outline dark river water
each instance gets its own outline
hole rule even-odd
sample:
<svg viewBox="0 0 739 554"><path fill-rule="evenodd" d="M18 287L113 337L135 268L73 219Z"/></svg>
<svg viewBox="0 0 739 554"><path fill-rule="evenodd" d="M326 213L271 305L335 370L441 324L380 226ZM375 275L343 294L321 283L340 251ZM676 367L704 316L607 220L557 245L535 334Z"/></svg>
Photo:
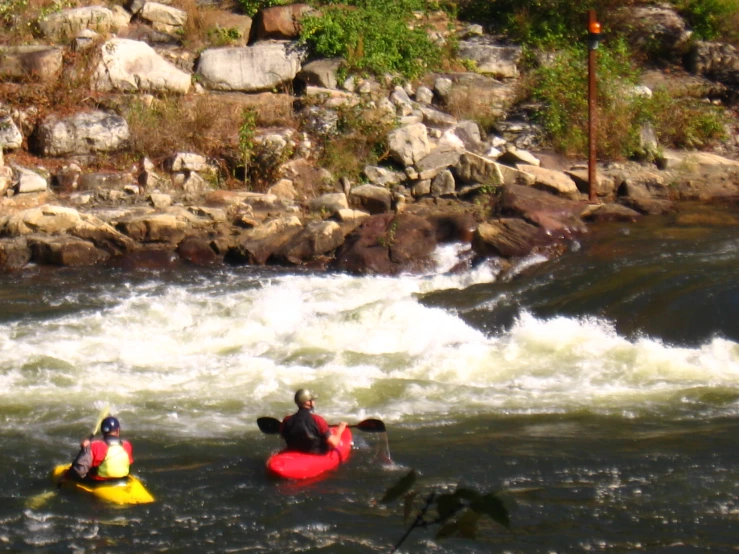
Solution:
<svg viewBox="0 0 739 554"><path fill-rule="evenodd" d="M505 274L492 263L462 274L448 274L460 248L441 248L437 273L396 278L362 278L241 267L168 271L30 268L21 273L0 275L0 445L0 551L41 553L260 552L362 553L389 552L405 531L402 502L378 504L386 490L413 468L419 473L417 492L448 491L458 486L499 494L510 512L510 530L482 519L476 539L434 539L434 527L413 530L400 551L411 553L729 552L738 549L739 409L739 225L729 209L710 222L701 210L634 225L613 224L593 231L554 262L533 256ZM323 479L305 484L276 481L265 474L264 461L281 446L278 436L261 434L255 423L258 416L282 417L292 410L292 393L305 386L320 394L317 410L331 422L379 418L387 424L387 436L357 431L351 460ZM55 465L68 462L105 405L122 421L123 433L134 445L134 471L157 499L153 504L118 508L69 491L55 492L47 475Z"/></svg>

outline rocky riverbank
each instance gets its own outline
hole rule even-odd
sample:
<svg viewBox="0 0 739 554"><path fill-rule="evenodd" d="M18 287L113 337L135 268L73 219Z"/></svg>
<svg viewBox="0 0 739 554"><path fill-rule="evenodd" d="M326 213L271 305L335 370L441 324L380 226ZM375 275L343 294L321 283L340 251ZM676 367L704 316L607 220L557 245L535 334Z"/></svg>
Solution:
<svg viewBox="0 0 739 554"><path fill-rule="evenodd" d="M489 257L516 258L536 252L556 253L571 238L587 231L588 223L607 220L629 221L678 209L681 201L728 201L739 198L739 168L736 126L727 120L728 139L711 153L662 149L648 133L643 140L651 161L598 164L595 202L589 202L588 171L581 161L563 159L542 148L540 129L515 115L522 49L498 42L476 26L459 26L453 31L443 17L429 22L442 41L454 32L461 38L459 55L475 61L477 72L459 71L429 75L413 85L396 86L378 79L340 79L341 60L308 60L297 39L296 21L307 5L266 8L253 20L221 9L219 16L241 30L244 44L192 52L181 47L175 38L188 13L168 5L136 0L125 8L94 6L63 10L41 20L42 43L32 46L0 46L0 76L5 97L0 110L0 269L17 272L29 264L78 265L134 263L168 265L174 257L195 264L272 264L299 265L364 274L395 274L427 268L437 244L454 240L471 244L463 264ZM127 169L108 167L101 160L131 151L133 106L156 106L174 95L182 119L200 116L211 141L216 133L225 146L223 158L190 151L173 151L164 156L131 160ZM340 133L339 114L349 107L366 120L387 124L383 164L363 167L361 184L316 166L317 141ZM737 53L700 43L690 59L698 74L650 73L638 93L645 94L665 76L711 101L731 102L736 88ZM290 124L255 128L252 148L269 179L260 192L224 179L224 165L243 142L244 108L262 115L285 113ZM71 52L84 52L90 93L79 106L57 106L52 110L33 102L33 87L58 87L79 77L80 65L66 62ZM456 97L480 103L500 116L490 133L473 121L456 117L448 108ZM678 19L661 28L665 38L681 32ZM291 93L273 92L287 83ZM655 7L653 17L665 15Z"/></svg>

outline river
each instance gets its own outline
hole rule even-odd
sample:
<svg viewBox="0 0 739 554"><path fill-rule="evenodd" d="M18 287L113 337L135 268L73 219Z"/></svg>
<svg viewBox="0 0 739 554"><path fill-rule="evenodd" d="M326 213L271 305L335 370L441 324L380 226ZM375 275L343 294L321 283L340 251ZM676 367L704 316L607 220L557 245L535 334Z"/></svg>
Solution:
<svg viewBox="0 0 739 554"><path fill-rule="evenodd" d="M511 530L483 522L475 539L434 539L435 528L413 530L400 551L410 553L729 552L739 544L738 478L739 396L739 227L701 224L702 218L670 217L634 225L610 224L582 238L556 261L533 257L506 274L490 263L460 274L449 273L458 247L440 248L438 272L395 278L349 276L253 267L181 268L175 271L29 268L20 273L0 275L0 461L0 546L7 551L44 553L255 552L388 553L405 531L402 503L378 504L385 491L413 467L419 472L418 492L453 490L457 485L498 494L510 511ZM257 416L282 417L291 411L293 391L306 386L320 395L316 410L331 422L380 418L387 424L388 437L357 431L352 459L326 478L304 485L275 481L265 474L264 461L280 447L279 437L259 433ZM79 443L106 404L121 421L124 436L134 443L135 471L158 500L153 504L120 508L64 491L50 494L49 470L72 459ZM40 495L46 499L39 507L28 503Z"/></svg>

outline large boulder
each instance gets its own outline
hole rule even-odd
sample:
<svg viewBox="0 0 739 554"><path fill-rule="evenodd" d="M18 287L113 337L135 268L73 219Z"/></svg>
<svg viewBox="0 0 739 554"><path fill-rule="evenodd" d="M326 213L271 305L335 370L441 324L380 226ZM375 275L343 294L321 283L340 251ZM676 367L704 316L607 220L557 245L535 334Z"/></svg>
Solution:
<svg viewBox="0 0 739 554"><path fill-rule="evenodd" d="M116 229L138 242L147 242L162 243L176 245L186 236L187 225L173 214L145 214L143 215L134 215L124 218L117 222Z"/></svg>
<svg viewBox="0 0 739 554"><path fill-rule="evenodd" d="M692 72L709 77L726 85L732 92L730 100L736 100L739 96L739 52L734 46L724 43L696 41L691 49L687 64Z"/></svg>
<svg viewBox="0 0 739 554"><path fill-rule="evenodd" d="M379 214L391 211L392 203L392 193L385 187L367 184L352 188L349 193L349 201L351 207L365 211L371 214Z"/></svg>
<svg viewBox="0 0 739 554"><path fill-rule="evenodd" d="M461 150L441 147L435 149L418 161L415 165L418 179L432 179L442 172L450 167L456 166L462 154Z"/></svg>
<svg viewBox="0 0 739 554"><path fill-rule="evenodd" d="M227 257L230 262L264 265L272 255L279 251L291 238L304 228L298 217L292 216L287 216L274 219L244 233L235 247L229 250Z"/></svg>
<svg viewBox="0 0 739 554"><path fill-rule="evenodd" d="M324 213L328 215L333 215L344 209L349 208L347 197L343 192L339 192L335 193L328 193L321 195L309 202L309 209L313 212L320 213Z"/></svg>
<svg viewBox="0 0 739 554"><path fill-rule="evenodd" d="M502 257L507 258L527 256L537 248L552 242L543 230L536 226L517 218L502 218L495 220L488 221L479 225L474 234L472 242L472 246L476 254L482 257Z"/></svg>
<svg viewBox="0 0 739 554"><path fill-rule="evenodd" d="M0 150L7 149L17 149L21 147L23 142L23 135L13 120L10 116L0 117ZM2 166L1 159L0 161L0 166Z"/></svg>
<svg viewBox="0 0 739 554"><path fill-rule="evenodd" d="M26 265L31 260L31 252L26 242L25 238L0 238L0 271L12 271L20 269Z"/></svg>
<svg viewBox="0 0 739 554"><path fill-rule="evenodd" d="M480 183L494 185L533 185L535 182L535 177L530 173L503 165L488 157L469 152L465 152L459 159L458 163L454 168L454 173L461 181L471 183Z"/></svg>
<svg viewBox="0 0 739 554"><path fill-rule="evenodd" d="M628 21L628 27L624 29L627 33L631 44L650 54L679 61L689 48L691 41L692 31L688 29L686 23L674 7L664 4L646 5L625 6L623 9L629 12L622 20Z"/></svg>
<svg viewBox="0 0 739 554"><path fill-rule="evenodd" d="M338 85L337 80L337 74L339 70L346 62L340 58L322 59L314 60L304 65L296 77L306 85L310 85L327 89L336 89Z"/></svg>
<svg viewBox="0 0 739 554"><path fill-rule="evenodd" d="M496 207L496 213L505 216L516 216L544 230L546 235L554 239L566 239L586 231L586 226L579 216L587 205L586 202L574 201L559 197L527 186L509 185L502 188Z"/></svg>
<svg viewBox="0 0 739 554"><path fill-rule="evenodd" d="M202 85L211 90L253 92L268 91L292 81L300 70L301 63L305 56L305 50L295 43L286 42L260 43L252 46L240 47L210 48L201 53L197 65L197 72L201 79Z"/></svg>
<svg viewBox="0 0 739 554"><path fill-rule="evenodd" d="M405 166L410 166L420 161L430 153L432 148L429 140L426 126L421 123L416 123L395 129L388 134L388 148L390 156L395 160Z"/></svg>
<svg viewBox="0 0 739 554"><path fill-rule="evenodd" d="M9 217L4 227L4 233L11 236L20 236L38 233L51 235L64 233L78 225L83 220L76 209L46 204L42 206L21 211Z"/></svg>
<svg viewBox="0 0 739 554"><path fill-rule="evenodd" d="M42 193L48 191L48 183L46 177L42 175L37 171L22 167L13 165L12 167L14 176L15 186L15 191L18 195L25 194L29 194Z"/></svg>
<svg viewBox="0 0 739 554"><path fill-rule="evenodd" d="M82 30L90 30L104 34L110 32L113 24L113 15L112 11L102 6L86 6L84 7L63 10L49 14L39 20L38 25L44 37L53 40L61 40L72 41Z"/></svg>
<svg viewBox="0 0 739 554"><path fill-rule="evenodd" d="M469 60L475 63L477 71L484 74L489 74L497 78L518 78L518 64L522 56L522 48L518 46L505 46L496 44L488 37L477 37L472 39L460 41L458 54L460 58Z"/></svg>
<svg viewBox="0 0 739 554"><path fill-rule="evenodd" d="M191 85L191 76L160 56L153 48L144 42L127 39L114 38L103 44L101 48L101 59L93 74L93 86L101 91L142 92L166 92L187 93Z"/></svg>
<svg viewBox="0 0 739 554"><path fill-rule="evenodd" d="M127 122L120 115L100 111L80 112L67 117L61 117L55 114L47 116L38 126L32 138L32 150L43 156L61 156L80 155L118 151L127 146L130 136Z"/></svg>
<svg viewBox="0 0 739 554"><path fill-rule="evenodd" d="M177 247L177 254L183 259L195 265L202 266L212 265L223 260L223 255L215 250L212 240L206 237L194 236L189 236L182 240Z"/></svg>
<svg viewBox="0 0 739 554"><path fill-rule="evenodd" d="M410 214L382 214L370 217L349 235L337 252L335 266L339 270L357 274L397 275L404 272L420 272L433 266L432 255L437 245L435 227L424 218Z"/></svg>
<svg viewBox="0 0 739 554"><path fill-rule="evenodd" d="M580 192L575 182L571 177L560 171L524 164L517 164L516 168L534 176L535 181L533 186L542 190L562 196L574 199L579 198Z"/></svg>
<svg viewBox="0 0 739 554"><path fill-rule="evenodd" d="M32 261L40 265L81 266L94 265L109 258L109 253L97 248L93 243L75 237L65 236L29 235L27 239L32 255Z"/></svg>
<svg viewBox="0 0 739 554"><path fill-rule="evenodd" d="M147 1L138 14L140 18L150 23L155 30L168 33L174 33L182 30L187 21L187 13L183 10L161 3Z"/></svg>
<svg viewBox="0 0 739 554"><path fill-rule="evenodd" d="M119 232L110 225L91 215L82 213L80 216L81 220L68 230L68 234L93 243L97 247L115 255L131 252L136 249L136 243L129 237Z"/></svg>
<svg viewBox="0 0 739 554"><path fill-rule="evenodd" d="M11 167L0 165L0 198L4 197L7 190L9 190L13 182L13 171ZM0 148L0 160L2 156L1 154L2 148Z"/></svg>
<svg viewBox="0 0 739 554"><path fill-rule="evenodd" d="M517 80L507 80L503 82L490 76L486 76L471 72L464 73L452 73L436 79L435 86L435 92L448 107L462 108L469 113L484 113L497 117L502 117L517 100Z"/></svg>
<svg viewBox="0 0 739 554"><path fill-rule="evenodd" d="M254 42L266 40L293 40L299 38L300 32L300 19L307 14L315 13L315 10L307 4L302 4L298 3L278 6L274 6L261 9L255 16L252 27L252 34L250 38L250 42Z"/></svg>
<svg viewBox="0 0 739 554"><path fill-rule="evenodd" d="M0 46L0 80L14 80L23 81L31 77L43 82L49 82L55 80L61 71L63 63L63 53L60 48L41 45L31 45L27 46L16 46L8 47Z"/></svg>
<svg viewBox="0 0 739 554"><path fill-rule="evenodd" d="M619 196L625 196L633 198L654 198L667 199L670 195L669 183L663 174L655 171L641 171L625 176L619 187L618 192Z"/></svg>
<svg viewBox="0 0 739 554"><path fill-rule="evenodd" d="M343 243L344 237L341 225L334 221L327 220L310 223L283 245L275 255L275 259L283 259L291 263L298 264L315 261L320 257L333 251Z"/></svg>

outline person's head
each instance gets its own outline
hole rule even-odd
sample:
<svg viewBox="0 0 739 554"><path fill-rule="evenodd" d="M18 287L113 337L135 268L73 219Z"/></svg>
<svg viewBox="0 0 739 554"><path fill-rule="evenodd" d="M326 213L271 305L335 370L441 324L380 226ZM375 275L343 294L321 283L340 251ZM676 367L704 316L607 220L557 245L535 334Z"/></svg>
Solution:
<svg viewBox="0 0 739 554"><path fill-rule="evenodd" d="M114 435L118 435L120 430L120 424L117 418L110 416L104 419L101 423L101 429L103 436Z"/></svg>
<svg viewBox="0 0 739 554"><path fill-rule="evenodd" d="M299 389L295 394L294 399L295 403L298 407L302 407L312 409L314 406L315 400L319 397L313 394L309 389Z"/></svg>

